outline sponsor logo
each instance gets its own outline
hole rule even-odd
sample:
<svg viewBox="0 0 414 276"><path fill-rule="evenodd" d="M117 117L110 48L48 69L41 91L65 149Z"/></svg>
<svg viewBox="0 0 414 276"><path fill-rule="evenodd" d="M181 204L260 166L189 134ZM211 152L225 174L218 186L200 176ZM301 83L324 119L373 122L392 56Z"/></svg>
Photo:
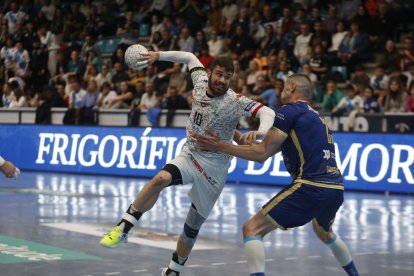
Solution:
<svg viewBox="0 0 414 276"><path fill-rule="evenodd" d="M248 112L253 108L256 103L257 102L252 101L250 102L246 105L246 106L244 110L247 112Z"/></svg>
<svg viewBox="0 0 414 276"><path fill-rule="evenodd" d="M216 181L206 174L206 173L202 167L199 163L194 157L193 155L189 154L190 158L194 165L197 169L212 186L213 184L213 186L217 184L217 181Z"/></svg>

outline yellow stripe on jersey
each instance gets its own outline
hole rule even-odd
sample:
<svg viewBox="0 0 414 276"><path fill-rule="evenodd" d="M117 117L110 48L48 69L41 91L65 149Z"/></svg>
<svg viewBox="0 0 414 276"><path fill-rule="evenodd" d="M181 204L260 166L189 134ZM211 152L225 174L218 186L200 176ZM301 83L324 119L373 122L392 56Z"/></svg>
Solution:
<svg viewBox="0 0 414 276"><path fill-rule="evenodd" d="M282 226L269 215L267 214L265 214L261 213L277 228L283 230L287 230L289 229Z"/></svg>
<svg viewBox="0 0 414 276"><path fill-rule="evenodd" d="M297 179L296 178L295 183L300 183L315 186L325 188L333 189L344 190L344 189L343 185L339 184L329 184L317 182L312 181L303 179Z"/></svg>
<svg viewBox="0 0 414 276"><path fill-rule="evenodd" d="M290 133L290 135L295 146L298 152L300 160L300 167L299 174L296 176L299 178L301 177L303 172L303 168L305 161L303 151L300 144L297 136L294 130L292 129Z"/></svg>
<svg viewBox="0 0 414 276"><path fill-rule="evenodd" d="M264 215L265 215L275 206L284 199L293 193L299 188L300 188L302 184L300 183L296 183L296 181L293 185L279 195L274 198L267 206L262 209L261 213Z"/></svg>
<svg viewBox="0 0 414 276"><path fill-rule="evenodd" d="M288 137L288 134L278 128L277 128L273 126L271 129L272 130L277 132L286 138Z"/></svg>

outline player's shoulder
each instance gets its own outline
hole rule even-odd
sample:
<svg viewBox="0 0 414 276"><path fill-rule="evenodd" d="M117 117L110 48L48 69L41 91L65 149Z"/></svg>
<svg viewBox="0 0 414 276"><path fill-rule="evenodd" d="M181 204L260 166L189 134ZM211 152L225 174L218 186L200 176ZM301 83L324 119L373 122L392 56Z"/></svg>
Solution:
<svg viewBox="0 0 414 276"><path fill-rule="evenodd" d="M299 115L310 111L317 114L319 113L311 107L305 102L295 102L293 103L288 103L284 105L279 109L277 113L279 113L291 116Z"/></svg>

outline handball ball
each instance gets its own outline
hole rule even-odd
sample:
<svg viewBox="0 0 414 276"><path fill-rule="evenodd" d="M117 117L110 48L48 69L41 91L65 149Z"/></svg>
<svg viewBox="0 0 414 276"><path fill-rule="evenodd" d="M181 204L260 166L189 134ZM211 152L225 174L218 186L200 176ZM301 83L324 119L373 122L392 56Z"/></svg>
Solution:
<svg viewBox="0 0 414 276"><path fill-rule="evenodd" d="M148 50L142 45L138 44L134 44L127 48L126 52L125 53L125 61L129 68L135 70L144 68L148 66L148 63L145 61L140 61L141 58L148 55Z"/></svg>

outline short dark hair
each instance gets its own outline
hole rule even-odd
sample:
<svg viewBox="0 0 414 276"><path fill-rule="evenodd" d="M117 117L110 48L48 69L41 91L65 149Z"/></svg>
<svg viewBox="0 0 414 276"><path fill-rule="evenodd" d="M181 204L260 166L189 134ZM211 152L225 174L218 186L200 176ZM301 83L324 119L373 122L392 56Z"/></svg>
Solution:
<svg viewBox="0 0 414 276"><path fill-rule="evenodd" d="M233 73L234 71L234 67L233 63L231 59L226 57L221 57L219 58L215 58L213 61L210 65L209 69L212 71L213 71L215 67L219 66L224 68L227 71Z"/></svg>

